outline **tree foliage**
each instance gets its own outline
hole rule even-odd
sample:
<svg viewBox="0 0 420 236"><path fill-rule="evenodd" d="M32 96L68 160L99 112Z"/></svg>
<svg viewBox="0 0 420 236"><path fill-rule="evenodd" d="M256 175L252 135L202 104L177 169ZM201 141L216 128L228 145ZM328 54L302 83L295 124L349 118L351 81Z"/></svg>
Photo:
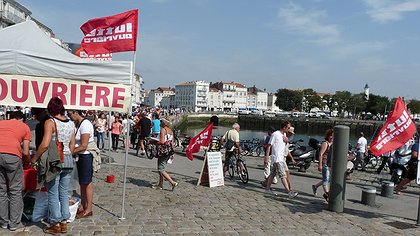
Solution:
<svg viewBox="0 0 420 236"><path fill-rule="evenodd" d="M277 98L276 97L275 105L276 105L281 109L286 111L299 110L301 109L302 97L302 93L298 91L295 91L287 89L279 89L275 94Z"/></svg>
<svg viewBox="0 0 420 236"><path fill-rule="evenodd" d="M348 109L348 105L350 101L350 99L352 95L349 91L336 91L336 93L332 96L333 100L337 105L337 111L340 113L347 111L349 111Z"/></svg>
<svg viewBox="0 0 420 236"><path fill-rule="evenodd" d="M303 91L304 103L303 110L307 112L310 112L311 109L316 107L318 108L322 108L322 101L321 97L317 94L317 92L312 89L304 89Z"/></svg>
<svg viewBox="0 0 420 236"><path fill-rule="evenodd" d="M390 106L390 103L388 97L371 94L369 97L369 99L366 106L366 110L367 112L371 112L374 115L379 114L383 114L386 108L387 110Z"/></svg>
<svg viewBox="0 0 420 236"><path fill-rule="evenodd" d="M408 109L414 114L420 114L420 101L418 100L411 100L407 105L407 109Z"/></svg>

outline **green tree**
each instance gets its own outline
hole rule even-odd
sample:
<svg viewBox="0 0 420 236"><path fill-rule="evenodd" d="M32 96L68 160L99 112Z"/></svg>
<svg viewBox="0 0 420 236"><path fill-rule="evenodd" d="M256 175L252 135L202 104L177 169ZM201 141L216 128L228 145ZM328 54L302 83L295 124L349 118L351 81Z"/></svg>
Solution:
<svg viewBox="0 0 420 236"><path fill-rule="evenodd" d="M407 105L407 109L409 109L410 110L412 114L419 114L420 112L420 101L418 100L411 100Z"/></svg>
<svg viewBox="0 0 420 236"><path fill-rule="evenodd" d="M336 91L336 93L332 96L333 100L337 105L337 109L340 114L343 112L348 111L348 106L350 99L352 95L349 91Z"/></svg>
<svg viewBox="0 0 420 236"><path fill-rule="evenodd" d="M305 104L304 109L306 112L310 112L311 109L316 107L321 108L322 108L322 100L320 96L312 89L304 89L303 92L304 102Z"/></svg>
<svg viewBox="0 0 420 236"><path fill-rule="evenodd" d="M336 109L337 107L334 100L332 95L328 94L327 94L323 96L322 100L323 106L329 107L327 108L331 111L332 111Z"/></svg>
<svg viewBox="0 0 420 236"><path fill-rule="evenodd" d="M295 91L287 89L279 89L275 94L277 98L276 97L275 105L276 105L281 109L287 111L296 110L300 110L302 101L302 93L298 91Z"/></svg>
<svg viewBox="0 0 420 236"><path fill-rule="evenodd" d="M354 94L350 97L348 106L347 106L349 111L354 115L361 113L361 112L365 111L366 105L366 103L364 99L364 94L362 93L358 94Z"/></svg>
<svg viewBox="0 0 420 236"><path fill-rule="evenodd" d="M390 107L390 103L388 97L376 95L374 94L370 94L369 97L369 101L367 102L366 109L367 112L371 112L373 115L382 114L384 113L385 109L388 109L386 108Z"/></svg>

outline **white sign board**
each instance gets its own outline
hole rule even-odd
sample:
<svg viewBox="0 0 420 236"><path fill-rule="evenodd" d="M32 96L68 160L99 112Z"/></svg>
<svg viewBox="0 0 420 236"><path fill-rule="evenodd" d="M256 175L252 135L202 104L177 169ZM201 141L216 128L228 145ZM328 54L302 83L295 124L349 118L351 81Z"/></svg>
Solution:
<svg viewBox="0 0 420 236"><path fill-rule="evenodd" d="M209 174L209 185L210 187L223 186L224 184L224 177L222 161L221 156L221 152L207 152L208 176Z"/></svg>

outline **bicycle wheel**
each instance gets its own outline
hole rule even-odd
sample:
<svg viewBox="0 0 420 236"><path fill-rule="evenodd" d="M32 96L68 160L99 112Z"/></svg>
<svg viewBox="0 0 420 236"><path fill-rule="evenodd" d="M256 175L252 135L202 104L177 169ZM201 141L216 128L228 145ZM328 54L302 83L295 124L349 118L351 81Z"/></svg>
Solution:
<svg viewBox="0 0 420 236"><path fill-rule="evenodd" d="M154 157L153 151L154 145L149 143L150 142L144 141L145 151L146 157L150 159L153 159Z"/></svg>
<svg viewBox="0 0 420 236"><path fill-rule="evenodd" d="M257 146L255 149L254 153L253 151L253 156L261 157L259 156L261 156L263 147L261 146Z"/></svg>
<svg viewBox="0 0 420 236"><path fill-rule="evenodd" d="M230 162L228 167L228 171L230 178L233 178L234 176L235 168L235 164L234 162L235 158L236 157L232 156L229 161Z"/></svg>
<svg viewBox="0 0 420 236"><path fill-rule="evenodd" d="M248 171L246 165L243 161L239 159L237 163L237 168L239 176L241 180L244 184L248 183L249 179Z"/></svg>

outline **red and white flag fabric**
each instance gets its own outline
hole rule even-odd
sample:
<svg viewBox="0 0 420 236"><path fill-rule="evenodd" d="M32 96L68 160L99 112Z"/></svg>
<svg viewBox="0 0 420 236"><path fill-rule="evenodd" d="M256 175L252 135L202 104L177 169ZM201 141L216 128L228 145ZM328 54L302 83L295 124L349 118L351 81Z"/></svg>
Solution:
<svg viewBox="0 0 420 236"><path fill-rule="evenodd" d="M138 24L138 9L134 9L123 13L105 17L92 19L83 24L80 28L85 36L82 40L81 45L88 54L111 53L115 52L132 51L136 51L137 34Z"/></svg>
<svg viewBox="0 0 420 236"><path fill-rule="evenodd" d="M193 153L196 153L200 151L200 147L203 146L208 146L210 143L212 135L213 123L213 122L198 134L192 139L191 140L186 150L186 155L188 159L193 160Z"/></svg>
<svg viewBox="0 0 420 236"><path fill-rule="evenodd" d="M406 143L410 138L412 138L416 131L416 127L410 116L404 103L400 96L398 97L393 112L389 114L385 124L384 125L377 136L370 145L370 149L372 153L376 156L382 155L383 153L394 150L400 147Z"/></svg>

